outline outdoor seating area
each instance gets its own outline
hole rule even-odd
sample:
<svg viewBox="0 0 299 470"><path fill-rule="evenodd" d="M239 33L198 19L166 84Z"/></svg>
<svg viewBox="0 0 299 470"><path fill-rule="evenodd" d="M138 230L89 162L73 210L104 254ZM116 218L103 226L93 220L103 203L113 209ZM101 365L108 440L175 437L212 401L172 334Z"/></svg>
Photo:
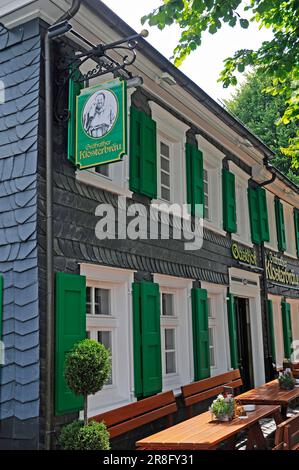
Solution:
<svg viewBox="0 0 299 470"><path fill-rule="evenodd" d="M164 417L166 417L163 430L141 439L136 442L136 449L141 450L214 450L219 449L232 450L239 449L237 445L240 434L245 435L244 448L248 450L260 449L275 450L299 450L299 414L287 419L287 407L299 397L299 384L290 390L280 388L278 380L274 380L256 388L237 395L239 388L243 385L239 369L189 384L181 388L181 397L183 402L185 419L174 425L174 416L177 410L176 398L171 390L136 402L91 418L99 422L104 421L112 438ZM233 413L229 419L221 419L213 413L213 406L208 410L193 416L194 412L193 405L209 399L214 399L218 395L221 399L233 400ZM271 419L275 424L275 439L273 443L263 434L261 421Z"/></svg>

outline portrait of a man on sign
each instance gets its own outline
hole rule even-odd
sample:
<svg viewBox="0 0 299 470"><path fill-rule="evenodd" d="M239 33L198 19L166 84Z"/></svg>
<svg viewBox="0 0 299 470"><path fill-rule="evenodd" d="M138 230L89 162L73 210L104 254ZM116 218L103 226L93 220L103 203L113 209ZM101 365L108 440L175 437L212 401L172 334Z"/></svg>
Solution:
<svg viewBox="0 0 299 470"><path fill-rule="evenodd" d="M120 161L127 152L127 99L126 80L115 79L96 86L81 89L80 93L76 97L76 116L75 123L76 127L75 140L75 163L78 169L89 168L108 163Z"/></svg>
<svg viewBox="0 0 299 470"><path fill-rule="evenodd" d="M113 93L107 90L100 90L102 91L95 92L88 100L84 108L82 117L83 121L83 128L88 135L93 138L99 138L105 136L112 128L117 117L118 112L116 99Z"/></svg>

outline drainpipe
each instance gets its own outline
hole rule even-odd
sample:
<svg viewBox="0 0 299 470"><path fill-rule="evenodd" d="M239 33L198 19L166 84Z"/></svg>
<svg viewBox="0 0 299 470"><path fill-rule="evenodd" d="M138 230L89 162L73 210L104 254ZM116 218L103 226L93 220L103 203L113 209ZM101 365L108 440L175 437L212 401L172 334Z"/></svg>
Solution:
<svg viewBox="0 0 299 470"><path fill-rule="evenodd" d="M50 451L53 431L54 391L54 384L53 380L54 374L54 275L53 244L53 175L52 166L53 144L53 98L51 56L51 39L58 35L50 32L50 27L45 34L45 54L44 58L45 76L45 116L46 138L46 278L47 282L46 311L46 348L45 367L46 371L45 382L45 449ZM54 24L71 19L78 11L82 0L73 0L72 7Z"/></svg>

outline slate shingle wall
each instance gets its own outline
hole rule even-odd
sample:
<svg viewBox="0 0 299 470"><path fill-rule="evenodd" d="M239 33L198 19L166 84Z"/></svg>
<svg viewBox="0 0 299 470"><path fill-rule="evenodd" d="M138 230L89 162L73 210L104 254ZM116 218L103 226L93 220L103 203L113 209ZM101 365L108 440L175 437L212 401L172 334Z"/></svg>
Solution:
<svg viewBox="0 0 299 470"><path fill-rule="evenodd" d="M37 153L39 106L40 60L41 50L38 21L32 21L10 32L0 28L0 77L5 87L5 101L0 106L0 272L4 277L3 339L5 346L5 364L1 370L0 409L0 448L37 448L38 438L39 395L39 325L38 292L37 235Z"/></svg>

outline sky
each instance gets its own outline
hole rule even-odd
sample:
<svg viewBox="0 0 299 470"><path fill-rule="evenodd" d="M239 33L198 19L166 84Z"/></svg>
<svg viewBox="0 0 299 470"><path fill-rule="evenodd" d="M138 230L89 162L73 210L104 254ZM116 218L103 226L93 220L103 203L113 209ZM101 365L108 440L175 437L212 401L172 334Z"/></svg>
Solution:
<svg viewBox="0 0 299 470"><path fill-rule="evenodd" d="M231 87L224 89L221 83L217 82L219 74L223 67L223 60L227 57L232 55L239 48L257 49L263 41L271 39L272 35L268 29L259 30L257 23L251 23L248 29L243 29L238 26L233 28L226 25L222 27L220 31L212 35L207 32L203 35L202 45L185 60L180 69L184 73L203 89L207 93L216 100L229 99L231 95L236 91L235 87ZM173 55L173 50L177 43L180 36L180 31L177 25L168 26L162 31L155 27L150 27L147 25L142 26L140 20L142 16L150 12L162 3L162 0L101 0L127 23L138 32L145 28L149 31L148 41L168 59Z"/></svg>

